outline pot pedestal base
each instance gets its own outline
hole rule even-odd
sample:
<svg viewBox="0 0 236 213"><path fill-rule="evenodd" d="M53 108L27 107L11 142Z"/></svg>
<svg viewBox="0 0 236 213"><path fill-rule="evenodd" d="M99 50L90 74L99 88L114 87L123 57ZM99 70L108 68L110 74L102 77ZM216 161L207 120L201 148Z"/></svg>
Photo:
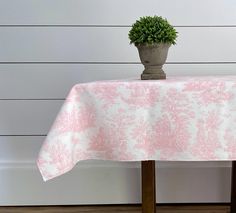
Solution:
<svg viewBox="0 0 236 213"><path fill-rule="evenodd" d="M152 73L148 74L144 73L142 74L141 75L141 80L156 80L160 79L158 80L162 79L166 79L166 74L164 73L156 74Z"/></svg>

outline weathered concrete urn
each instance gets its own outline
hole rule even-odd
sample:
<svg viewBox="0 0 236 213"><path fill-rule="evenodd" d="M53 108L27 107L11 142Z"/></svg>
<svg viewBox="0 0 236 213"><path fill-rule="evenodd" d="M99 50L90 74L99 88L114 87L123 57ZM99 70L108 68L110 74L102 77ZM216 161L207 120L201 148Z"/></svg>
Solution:
<svg viewBox="0 0 236 213"><path fill-rule="evenodd" d="M164 43L158 43L160 44L148 45L135 45L138 49L140 59L145 68L142 74L141 73L141 78L142 80L161 79L166 79L166 75L162 68L166 61L168 53L169 48L172 44Z"/></svg>
<svg viewBox="0 0 236 213"><path fill-rule="evenodd" d="M166 79L166 75L162 68L166 61L168 53L169 47L174 44L177 37L177 33L173 26L170 25L168 21L160 16L145 16L147 17L142 17L133 24L131 30L129 31L129 35L130 43L132 43L137 47L139 54L140 59L142 64L143 64L145 69L141 75L141 79L143 80L162 79Z"/></svg>

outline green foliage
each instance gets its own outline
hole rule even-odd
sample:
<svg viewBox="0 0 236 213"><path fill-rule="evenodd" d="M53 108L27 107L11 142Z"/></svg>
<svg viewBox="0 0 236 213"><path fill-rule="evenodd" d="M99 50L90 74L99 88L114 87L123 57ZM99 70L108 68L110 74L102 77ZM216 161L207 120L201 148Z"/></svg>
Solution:
<svg viewBox="0 0 236 213"><path fill-rule="evenodd" d="M161 16L156 16L150 17L152 16L145 16L147 17L142 17L133 24L131 30L129 31L129 35L130 43L134 43L135 45L144 44L167 43L174 44L176 43L177 33L173 26L171 26L167 20L162 18Z"/></svg>

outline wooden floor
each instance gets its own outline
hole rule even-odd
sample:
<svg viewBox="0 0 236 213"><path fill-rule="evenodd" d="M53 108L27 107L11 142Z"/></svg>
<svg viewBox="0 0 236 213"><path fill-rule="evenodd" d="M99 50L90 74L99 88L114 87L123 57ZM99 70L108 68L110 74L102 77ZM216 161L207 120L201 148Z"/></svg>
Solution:
<svg viewBox="0 0 236 213"><path fill-rule="evenodd" d="M141 206L135 205L110 205L106 206L65 206L31 207L0 207L0 213L109 213L125 213L123 212L130 213L141 213ZM157 213L229 213L229 206L225 205L186 205L188 206L176 205L167 206L163 205L165 206L157 206Z"/></svg>

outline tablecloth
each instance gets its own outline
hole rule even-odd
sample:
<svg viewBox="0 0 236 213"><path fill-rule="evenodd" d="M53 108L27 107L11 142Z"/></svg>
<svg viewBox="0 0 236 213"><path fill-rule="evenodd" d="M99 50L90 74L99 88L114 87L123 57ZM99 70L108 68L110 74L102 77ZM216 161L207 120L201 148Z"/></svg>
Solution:
<svg viewBox="0 0 236 213"><path fill-rule="evenodd" d="M38 167L45 181L65 173L72 169L78 161L92 159L123 161L138 161L149 160L172 161L201 161L224 160L236 160L236 76L202 76L200 77L170 77L165 80L158 80L144 81L132 79L124 80L101 81L77 84L71 89L46 138L41 148L37 161Z"/></svg>

